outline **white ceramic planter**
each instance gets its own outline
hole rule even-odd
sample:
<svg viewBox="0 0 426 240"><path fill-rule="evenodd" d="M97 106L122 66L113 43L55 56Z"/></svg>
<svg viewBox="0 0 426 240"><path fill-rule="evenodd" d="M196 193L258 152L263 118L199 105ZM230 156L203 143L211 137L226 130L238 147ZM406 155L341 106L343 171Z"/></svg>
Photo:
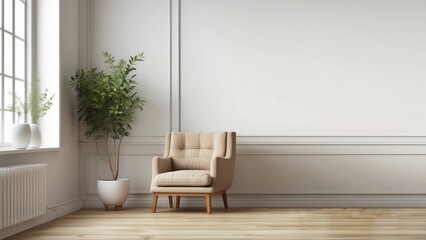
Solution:
<svg viewBox="0 0 426 240"><path fill-rule="evenodd" d="M12 144L14 148L21 149L26 149L29 145L31 138L31 128L29 124L25 123L16 123L18 124L13 124L12 129Z"/></svg>
<svg viewBox="0 0 426 240"><path fill-rule="evenodd" d="M31 132L31 138L30 143L28 147L33 149L40 148L40 147L42 143L42 137L41 132L37 124L30 124Z"/></svg>
<svg viewBox="0 0 426 240"><path fill-rule="evenodd" d="M124 203L127 199L129 191L129 187L130 183L129 179L120 179L116 180L98 180L97 182L98 194L101 200L104 205L105 210L108 210L108 206L115 206L115 210L121 210Z"/></svg>

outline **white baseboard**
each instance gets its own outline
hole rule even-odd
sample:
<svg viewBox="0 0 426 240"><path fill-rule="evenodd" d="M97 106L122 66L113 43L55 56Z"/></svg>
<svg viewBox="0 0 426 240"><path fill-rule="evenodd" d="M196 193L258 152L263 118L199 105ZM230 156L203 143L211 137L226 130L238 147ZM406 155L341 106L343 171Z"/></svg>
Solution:
<svg viewBox="0 0 426 240"><path fill-rule="evenodd" d="M13 235L26 230L42 224L63 216L83 208L83 203L82 198L78 198L71 200L54 206L48 207L47 213L44 215L34 219L32 219L23 223L15 225L11 227L4 229L0 231L0 239L2 239Z"/></svg>
<svg viewBox="0 0 426 240"><path fill-rule="evenodd" d="M426 207L426 195L375 195L371 194L351 195L297 195L284 195L278 194L260 195L228 194L228 202L230 207L276 207L319 208L371 208L375 207L379 208L390 207L398 208L415 207ZM130 195L123 207L151 207L153 197L149 194L138 194L136 195ZM205 203L203 198L187 197L181 197L181 207L205 207ZM84 202L84 208L102 208L103 206L97 195L86 195ZM213 207L223 207L223 203L220 195L213 197L212 201ZM158 207L168 207L168 199L165 197L160 197L158 201Z"/></svg>

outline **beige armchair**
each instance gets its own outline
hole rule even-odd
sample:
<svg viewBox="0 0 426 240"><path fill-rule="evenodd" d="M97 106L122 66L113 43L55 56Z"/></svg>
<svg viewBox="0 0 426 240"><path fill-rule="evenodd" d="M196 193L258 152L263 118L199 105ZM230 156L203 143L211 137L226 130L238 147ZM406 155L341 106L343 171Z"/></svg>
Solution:
<svg viewBox="0 0 426 240"><path fill-rule="evenodd" d="M211 196L217 194L221 194L223 199L224 207L228 209L226 191L231 185L233 177L236 155L236 132L173 132L166 135L165 150L164 157L154 157L152 163L152 175L151 192L153 193L152 208L152 213L156 212L158 196L165 195L169 197L169 206L173 208L173 202L172 197L176 195L176 207L179 208L181 196L205 196L207 211L211 215Z"/></svg>

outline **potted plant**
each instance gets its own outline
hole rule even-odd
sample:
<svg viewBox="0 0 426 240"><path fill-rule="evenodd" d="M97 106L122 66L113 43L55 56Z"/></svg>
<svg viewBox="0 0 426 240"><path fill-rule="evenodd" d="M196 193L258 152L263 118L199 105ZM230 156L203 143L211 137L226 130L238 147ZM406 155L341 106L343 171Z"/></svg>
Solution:
<svg viewBox="0 0 426 240"><path fill-rule="evenodd" d="M28 148L39 148L42 143L42 136L38 124L39 119L47 114L47 112L53 104L53 99L55 94L53 94L49 97L47 88L43 93L40 93L39 82L39 78L35 78L31 83L31 91L28 98L27 98L29 102L27 104L31 113L31 117L32 123L30 124L31 132L31 140Z"/></svg>
<svg viewBox="0 0 426 240"><path fill-rule="evenodd" d="M25 101L21 100L21 98L15 94L14 96L14 100L15 100L13 105L9 107L11 111L12 111L18 115L17 121L13 124L11 138L12 136L12 146L17 149L26 149L29 145L31 138L31 129L29 124L27 123L20 123L20 120L23 115L27 113L29 109L28 106Z"/></svg>
<svg viewBox="0 0 426 240"><path fill-rule="evenodd" d="M42 136L39 128L37 124L39 119L44 116L53 104L54 93L49 98L48 93L48 88L42 93L40 93L39 84L39 80L35 77L31 84L31 92L27 96L26 101L21 99L18 95L14 94L15 104L9 108L18 115L18 119L12 128L12 145L16 148L20 149L31 148L39 148L42 143ZM20 119L23 115L27 115L29 111L31 114L32 124L24 123L20 123Z"/></svg>
<svg viewBox="0 0 426 240"><path fill-rule="evenodd" d="M143 110L144 100L137 96L135 89L136 84L134 71L136 70L136 63L144 60L143 53L130 57L127 61L122 59L117 60L109 52L104 52L103 55L107 66L106 70L98 70L97 67L85 72L83 69L78 69L73 77L71 77L71 85L75 90L78 103L77 111L78 109L79 120L84 122L86 126L85 135L87 138L95 141L98 157L102 154L106 156L106 160L112 176L112 180L98 180L98 194L106 210L111 206L115 206L115 210L120 210L123 203L127 200L129 185L129 179L118 179L120 163L120 150L123 137L130 135L131 125L134 121L136 109Z"/></svg>

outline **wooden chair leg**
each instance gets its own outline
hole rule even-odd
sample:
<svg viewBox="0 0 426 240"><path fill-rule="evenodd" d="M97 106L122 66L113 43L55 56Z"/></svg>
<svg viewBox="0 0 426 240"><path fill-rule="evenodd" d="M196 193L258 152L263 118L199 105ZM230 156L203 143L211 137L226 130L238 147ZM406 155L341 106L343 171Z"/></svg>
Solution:
<svg viewBox="0 0 426 240"><path fill-rule="evenodd" d="M176 208L179 208L180 206L180 196L176 196Z"/></svg>
<svg viewBox="0 0 426 240"><path fill-rule="evenodd" d="M205 199L206 201L207 213L210 214L212 213L211 200L211 194L206 194Z"/></svg>
<svg viewBox="0 0 426 240"><path fill-rule="evenodd" d="M173 197L172 196L168 196L169 203L169 207L172 208L173 208Z"/></svg>
<svg viewBox="0 0 426 240"><path fill-rule="evenodd" d="M159 196L154 193L153 195L152 202L152 213L155 213L156 212L158 197Z"/></svg>
<svg viewBox="0 0 426 240"><path fill-rule="evenodd" d="M224 207L226 210L228 208L228 204L227 199L226 191L222 193L222 195Z"/></svg>

